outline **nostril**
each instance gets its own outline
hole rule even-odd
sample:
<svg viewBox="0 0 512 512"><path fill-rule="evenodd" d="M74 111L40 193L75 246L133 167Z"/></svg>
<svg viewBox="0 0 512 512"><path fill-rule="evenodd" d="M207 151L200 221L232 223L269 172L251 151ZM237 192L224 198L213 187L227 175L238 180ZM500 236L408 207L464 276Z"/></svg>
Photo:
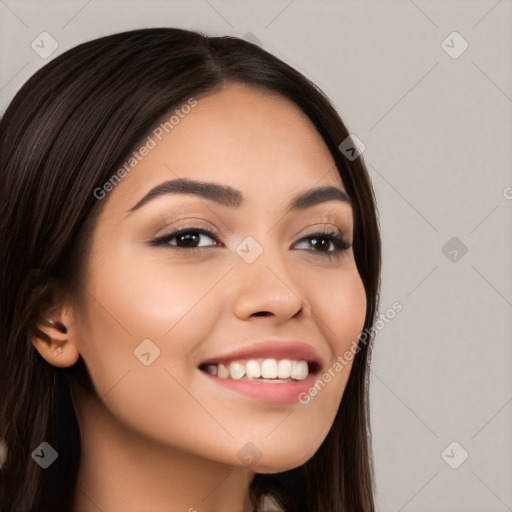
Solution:
<svg viewBox="0 0 512 512"><path fill-rule="evenodd" d="M267 311L263 311L255 313L254 312L254 316L268 316L272 314L273 313L271 313Z"/></svg>

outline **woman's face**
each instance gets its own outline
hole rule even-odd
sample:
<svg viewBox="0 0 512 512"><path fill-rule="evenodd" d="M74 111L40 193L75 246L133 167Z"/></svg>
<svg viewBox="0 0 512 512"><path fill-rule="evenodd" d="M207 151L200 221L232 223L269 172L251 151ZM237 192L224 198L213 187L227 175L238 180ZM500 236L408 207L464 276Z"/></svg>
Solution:
<svg viewBox="0 0 512 512"><path fill-rule="evenodd" d="M93 233L84 283L85 307L76 312L76 344L104 406L119 423L146 439L207 459L264 473L279 472L299 466L315 453L331 427L350 372L351 360L341 371L336 363L362 331L366 308L365 291L355 263L352 247L342 250L331 233L352 244L353 217L350 205L335 193L312 196L291 208L297 196L321 187L344 188L331 155L311 122L295 105L282 98L243 85L232 85L198 100L194 107L183 109L167 128L152 134L146 156L101 200L106 201ZM223 187L221 193L206 188L202 196L186 185L169 192L178 179ZM250 381L235 372L248 368L269 376L265 382ZM332 377L313 398L307 391L329 369ZM281 376L294 367L291 381L269 383L275 369L273 358ZM222 379L222 368L214 365L222 360L234 376ZM293 361L309 360L309 370L317 372L302 380L305 363ZM167 183L169 191L146 196L155 187ZM215 376L204 371L204 362L210 362Z"/></svg>

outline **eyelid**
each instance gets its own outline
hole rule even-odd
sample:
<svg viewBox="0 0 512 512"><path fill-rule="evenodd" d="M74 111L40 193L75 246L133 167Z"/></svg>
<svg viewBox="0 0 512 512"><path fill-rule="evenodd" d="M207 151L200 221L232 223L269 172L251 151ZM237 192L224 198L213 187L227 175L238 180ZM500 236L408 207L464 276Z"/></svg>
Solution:
<svg viewBox="0 0 512 512"><path fill-rule="evenodd" d="M341 236L345 236L345 231L339 224L339 223L333 220L324 220L310 224L305 228L304 228L299 232L306 232L307 237L309 233L313 233L315 229L317 230L330 232L335 231Z"/></svg>
<svg viewBox="0 0 512 512"><path fill-rule="evenodd" d="M166 245L172 248L171 244L166 244L167 240L178 237L180 234L190 232L196 232L209 237L217 243L208 246L184 248L175 247L179 250L183 250L192 251L218 247L223 244L220 240L220 234L211 229L197 226L199 225L190 226L183 226L177 227L168 233L158 236L150 241L150 246L159 246Z"/></svg>

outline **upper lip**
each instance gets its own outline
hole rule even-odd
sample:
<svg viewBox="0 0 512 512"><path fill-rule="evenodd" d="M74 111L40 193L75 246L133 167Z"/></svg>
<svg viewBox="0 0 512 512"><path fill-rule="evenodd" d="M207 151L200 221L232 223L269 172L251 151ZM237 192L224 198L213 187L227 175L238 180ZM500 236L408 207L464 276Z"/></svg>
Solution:
<svg viewBox="0 0 512 512"><path fill-rule="evenodd" d="M278 359L304 360L319 367L323 367L323 361L316 348L306 343L297 341L262 341L247 345L228 353L209 358L201 362L200 365L210 364L225 363L236 360L242 360L262 358L267 359L271 358Z"/></svg>

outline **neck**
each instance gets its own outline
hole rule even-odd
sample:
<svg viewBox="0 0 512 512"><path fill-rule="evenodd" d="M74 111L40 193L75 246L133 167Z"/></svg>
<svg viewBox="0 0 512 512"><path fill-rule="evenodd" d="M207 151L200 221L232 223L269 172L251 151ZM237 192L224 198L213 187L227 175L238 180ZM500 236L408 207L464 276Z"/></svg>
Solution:
<svg viewBox="0 0 512 512"><path fill-rule="evenodd" d="M230 466L209 460L142 436L123 425L97 400L76 386L72 392L80 430L81 442L81 457L73 504L71 512L139 512L143 510L157 512L253 512L247 493L254 473L247 469Z"/></svg>

